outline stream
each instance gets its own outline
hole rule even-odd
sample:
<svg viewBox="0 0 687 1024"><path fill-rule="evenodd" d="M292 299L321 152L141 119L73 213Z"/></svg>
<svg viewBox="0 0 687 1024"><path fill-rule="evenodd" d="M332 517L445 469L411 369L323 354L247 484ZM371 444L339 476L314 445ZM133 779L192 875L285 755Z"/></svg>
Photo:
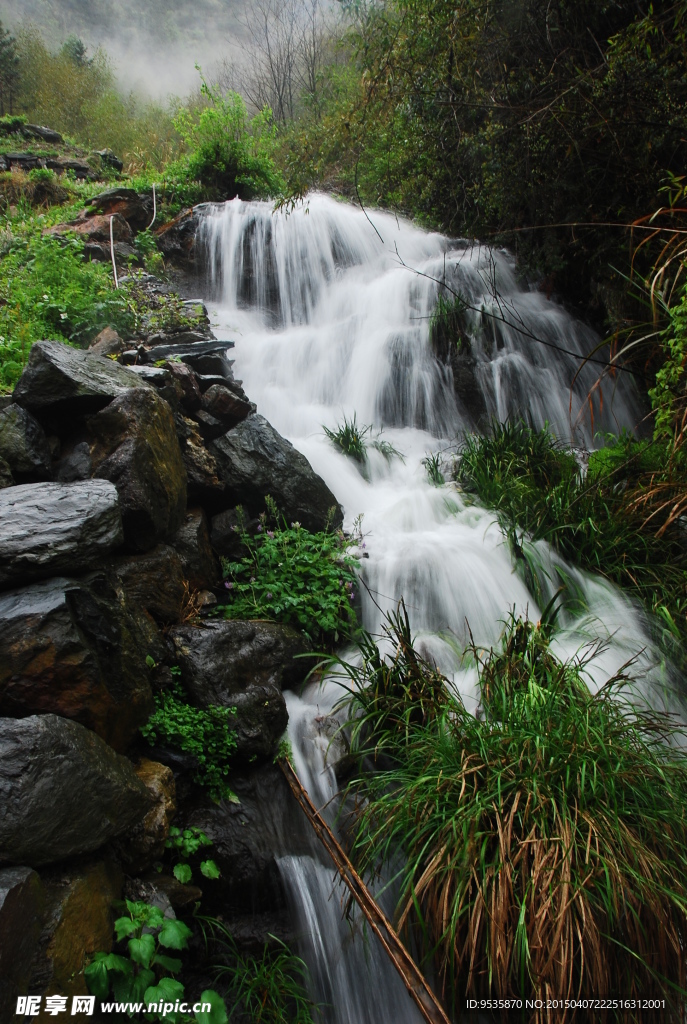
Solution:
<svg viewBox="0 0 687 1024"><path fill-rule="evenodd" d="M462 665L460 655L471 631L477 645L494 644L511 609L534 620L564 580L573 596L562 607L553 646L559 657L570 657L586 644L603 641L587 669L589 685L595 689L632 656L643 693L654 705L667 702L666 670L652 646L643 610L609 583L566 564L543 541L527 545L537 584L535 594L527 587L492 513L467 500L453 485L431 486L423 461L431 453L442 454L464 431L474 429L475 398L490 419L525 418L582 448L594 447L596 432L635 429L643 414L640 400L628 375L620 374L594 393L592 419L588 397L601 367L590 362L578 373L581 358L599 342L593 331L539 291L519 281L510 254L428 233L387 213L365 212L319 194L290 214L272 214L271 204L235 201L207 208L199 230L209 269L206 290L218 337L235 339L235 373L262 414L306 456L343 505L346 531L356 531L363 568L362 613L364 628L378 634L386 613L403 597L422 649L454 684L469 708L477 706L476 670ZM413 1024L421 1019L381 948L362 928L358 914L345 921L332 870L312 841L312 854L296 856L283 849L279 865L301 934L299 951L309 966L315 1000L324 1005L326 1024ZM332 709L341 695L335 679L287 696L295 768L318 808L328 803L336 790L334 771L327 761ZM452 367L437 358L430 344L430 320L442 287L445 295L461 297L469 340L469 381L455 392ZM367 476L327 440L322 425L332 428L353 415L401 452L403 461L370 448Z"/></svg>

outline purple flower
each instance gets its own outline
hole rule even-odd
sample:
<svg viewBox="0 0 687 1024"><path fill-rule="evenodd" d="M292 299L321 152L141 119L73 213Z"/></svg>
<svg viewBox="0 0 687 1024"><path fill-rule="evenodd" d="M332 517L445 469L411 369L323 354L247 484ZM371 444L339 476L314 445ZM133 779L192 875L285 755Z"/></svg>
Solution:
<svg viewBox="0 0 687 1024"><path fill-rule="evenodd" d="M229 581L225 581L224 585L226 589L231 590L234 588L234 583Z"/></svg>
<svg viewBox="0 0 687 1024"><path fill-rule="evenodd" d="M349 594L349 598L351 602L354 601L355 597L355 591L353 590L351 590Z"/></svg>
<svg viewBox="0 0 687 1024"><path fill-rule="evenodd" d="M263 529L262 524L259 524L257 528L257 532L259 533L262 532Z"/></svg>
<svg viewBox="0 0 687 1024"><path fill-rule="evenodd" d="M267 592L266 597L267 600L271 600L273 596L271 592Z"/></svg>
<svg viewBox="0 0 687 1024"><path fill-rule="evenodd" d="M275 535L273 531L267 531L267 536L271 539L273 539Z"/></svg>
<svg viewBox="0 0 687 1024"><path fill-rule="evenodd" d="M361 546L363 550L364 549L366 548L366 544L364 541Z"/></svg>
<svg viewBox="0 0 687 1024"><path fill-rule="evenodd" d="M256 579L253 575L250 579L250 583L255 583L256 581Z"/></svg>

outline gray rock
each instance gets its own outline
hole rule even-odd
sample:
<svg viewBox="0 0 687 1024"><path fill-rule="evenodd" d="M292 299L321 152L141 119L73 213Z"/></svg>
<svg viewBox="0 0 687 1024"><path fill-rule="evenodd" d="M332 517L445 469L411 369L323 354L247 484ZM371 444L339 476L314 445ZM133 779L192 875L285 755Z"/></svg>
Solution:
<svg viewBox="0 0 687 1024"><path fill-rule="evenodd" d="M23 477L29 479L42 480L51 478L51 456L46 436L40 424L28 411L14 402L0 412L0 455L8 464L15 479Z"/></svg>
<svg viewBox="0 0 687 1024"><path fill-rule="evenodd" d="M87 442L83 441L77 444L61 458L57 470L57 478L59 482L65 483L88 480L92 471L92 462L90 452L90 447Z"/></svg>
<svg viewBox="0 0 687 1024"><path fill-rule="evenodd" d="M270 757L288 722L286 707L281 691L283 687L299 685L311 667L306 659L295 658L311 650L303 635L287 626L265 621L236 621L209 621L203 627L186 626L178 627L170 632L182 674L182 681L196 703L203 707L214 705L236 707L237 757L246 761Z"/></svg>
<svg viewBox="0 0 687 1024"><path fill-rule="evenodd" d="M32 960L38 944L45 911L45 895L41 881L37 873L29 867L0 868L0 1021L9 1021L15 1018L17 996L28 994Z"/></svg>
<svg viewBox="0 0 687 1024"><path fill-rule="evenodd" d="M122 543L123 534L118 495L113 484L104 479L69 484L51 483L21 485L0 490L0 587L62 573L78 573L97 565L104 556Z"/></svg>
<svg viewBox="0 0 687 1024"><path fill-rule="evenodd" d="M101 159L102 163L112 168L119 173L121 173L123 169L123 162L111 149L95 150L95 152Z"/></svg>
<svg viewBox="0 0 687 1024"><path fill-rule="evenodd" d="M119 334L113 328L108 326L101 331L93 340L89 345L89 351L94 354L99 356L118 355L124 351L125 345Z"/></svg>
<svg viewBox="0 0 687 1024"><path fill-rule="evenodd" d="M207 519L203 509L195 508L187 511L183 522L172 541L174 547L180 556L185 576L193 588L201 590L212 587L217 584L221 576L219 562L211 547Z"/></svg>
<svg viewBox="0 0 687 1024"><path fill-rule="evenodd" d="M286 837L290 854L312 854L302 823L302 815L281 772L276 766L268 764L241 775L232 775L231 784L239 798L240 804L224 802L217 807L208 803L195 808L181 824L185 827L193 826L201 829L213 842L211 854L222 872L212 901L222 908L223 915L227 910L254 914L270 910L279 910L285 906L285 896L276 857Z"/></svg>
<svg viewBox="0 0 687 1024"><path fill-rule="evenodd" d="M179 344L161 344L148 349L145 355L146 362L154 364L162 359L169 359L172 355L193 366L196 360L203 356L218 355L223 358L223 354L228 350L234 347L234 341L205 340L207 341L196 341L192 344L187 346Z"/></svg>
<svg viewBox="0 0 687 1024"><path fill-rule="evenodd" d="M50 712L76 721L93 730L115 749L125 750L154 709L146 657L151 645L147 638L147 622L134 601L128 601L120 583L100 573L79 581L59 577L0 594L0 716L19 717Z"/></svg>
<svg viewBox="0 0 687 1024"><path fill-rule="evenodd" d="M222 437L211 442L207 447L216 460L218 478L223 482L227 506L242 504L253 514L263 511L265 495L271 495L287 522L297 521L308 530L315 531L323 530L329 524L338 528L343 522L342 510L335 497L324 482L313 470L306 458L275 430L264 417L254 413Z"/></svg>
<svg viewBox="0 0 687 1024"><path fill-rule="evenodd" d="M130 761L116 753L94 733L78 724L53 715L41 715L20 719L0 719L0 862L39 866L95 850L139 821L153 804L149 791L136 775Z"/></svg>
<svg viewBox="0 0 687 1024"><path fill-rule="evenodd" d="M120 581L129 599L137 606L144 609L158 621L169 624L178 622L186 592L184 567L181 558L174 548L164 545L160 545L145 554L120 558L113 562L111 568Z"/></svg>
<svg viewBox="0 0 687 1024"><path fill-rule="evenodd" d="M14 400L36 414L53 420L86 415L97 411L114 399L132 388L150 389L150 385L126 368L111 360L55 341L41 341L32 346L27 366L14 391Z"/></svg>
<svg viewBox="0 0 687 1024"><path fill-rule="evenodd" d="M116 485L119 496L125 540L129 549L142 551L173 535L182 523L186 504L187 478L170 407L152 387L145 390L129 390L87 421L89 434L93 440L91 451L95 476L109 480Z"/></svg>

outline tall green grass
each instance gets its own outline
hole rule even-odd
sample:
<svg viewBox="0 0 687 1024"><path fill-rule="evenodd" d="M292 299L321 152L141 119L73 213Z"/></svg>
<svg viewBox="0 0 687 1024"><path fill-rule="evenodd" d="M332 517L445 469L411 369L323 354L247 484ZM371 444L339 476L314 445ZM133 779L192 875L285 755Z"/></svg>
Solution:
<svg viewBox="0 0 687 1024"><path fill-rule="evenodd" d="M371 637L361 645L362 663L348 668L352 702L353 750L376 761L377 772L360 774L351 784L358 807L353 853L361 869L371 871L402 858L397 922L434 966L448 1004L459 1011L465 997L572 999L607 996L667 1000L661 1019L681 1020L687 979L687 762L668 718L633 706L626 698L626 677L620 673L593 695L585 684L585 668L593 650L564 663L550 651L550 626L510 618L497 649L469 651L478 667L480 708L475 718L434 667L414 650L403 608L385 626L394 654L385 660L372 652ZM618 1014L580 1011L575 1020L645 1019L642 1013ZM545 1008L525 1019L548 1021ZM558 1013L555 1020L571 1020L572 1012Z"/></svg>

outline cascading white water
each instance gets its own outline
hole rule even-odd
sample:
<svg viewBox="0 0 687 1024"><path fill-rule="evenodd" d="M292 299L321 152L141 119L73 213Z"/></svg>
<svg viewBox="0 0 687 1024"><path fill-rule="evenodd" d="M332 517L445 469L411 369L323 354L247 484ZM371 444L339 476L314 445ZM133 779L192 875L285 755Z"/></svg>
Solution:
<svg viewBox="0 0 687 1024"><path fill-rule="evenodd" d="M471 370L487 416L528 418L536 428L547 423L558 436L591 446L595 429L635 428L640 406L628 380L609 380L591 422L587 398L600 368L590 363L576 377L581 357L596 346L597 336L560 306L518 283L512 259L505 253L451 241L382 213L369 214L317 194L296 212L273 214L269 204L234 201L207 209L199 234L207 252L210 294L219 336L235 339L236 372L261 413L307 457L344 506L346 528L361 515L364 544L363 578L375 600L363 592L363 624L377 633L384 614L404 597L415 633L468 702L475 701L476 674L459 662L468 624L477 643L494 643L510 610L538 617L541 609L514 567L509 548L491 513L468 502L450 485L431 487L421 460L473 426L469 406L456 399L451 368L439 360L430 345L430 319L443 285L464 299L470 338ZM358 942L344 943L338 895L331 896L331 874L315 855L307 860L285 856L281 864L305 931L304 948L321 1000L330 1003L331 1024L412 1024L418 1017L373 941L363 955ZM562 612L555 642L561 654L570 656L584 643L597 638L606 642L589 667L590 686L598 685L632 656L639 656L646 687L661 684L660 668L647 636L642 611L610 584L566 565L544 543L535 544L541 600L554 594L563 573L578 598ZM320 806L330 797L321 720L333 707L335 684L289 697L290 735L302 780ZM403 453L404 462L371 450L368 474L330 445L323 431L355 413L359 424L370 424ZM363 963L369 973L366 997L356 995Z"/></svg>

